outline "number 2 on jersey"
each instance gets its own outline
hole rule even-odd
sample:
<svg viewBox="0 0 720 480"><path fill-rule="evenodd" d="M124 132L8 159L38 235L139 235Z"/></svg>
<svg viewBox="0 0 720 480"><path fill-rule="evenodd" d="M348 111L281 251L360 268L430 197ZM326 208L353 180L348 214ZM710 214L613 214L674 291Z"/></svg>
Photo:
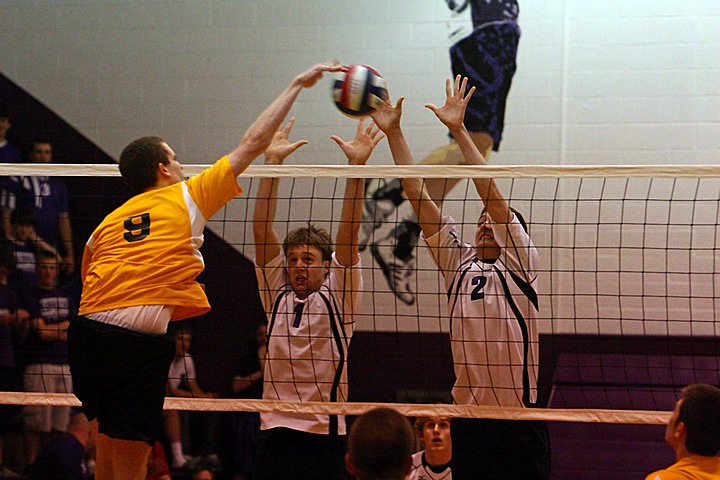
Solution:
<svg viewBox="0 0 720 480"><path fill-rule="evenodd" d="M483 289L487 282L487 278L484 276L477 276L472 278L472 284L475 285L471 293L471 300L478 300L484 298L484 293Z"/></svg>

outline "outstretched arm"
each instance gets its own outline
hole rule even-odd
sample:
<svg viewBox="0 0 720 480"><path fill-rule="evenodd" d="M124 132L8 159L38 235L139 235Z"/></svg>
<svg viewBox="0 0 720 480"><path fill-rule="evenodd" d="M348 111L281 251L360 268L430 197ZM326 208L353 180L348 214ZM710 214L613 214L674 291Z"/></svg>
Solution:
<svg viewBox="0 0 720 480"><path fill-rule="evenodd" d="M336 238L336 258L339 264L347 267L357 264L359 258L358 235L362 216L364 179L354 178L347 178L341 218ZM351 142L346 142L336 135L331 137L340 147L346 155L349 165L365 165L376 145L385 137L377 134L381 131L372 121L364 130L363 125L364 121L360 119L355 137Z"/></svg>
<svg viewBox="0 0 720 480"><path fill-rule="evenodd" d="M442 108L431 104L426 105L451 132L469 165L487 165L486 161L472 140L463 122L466 107L476 87L472 87L466 94L467 77L461 79L459 74L452 85L450 79L446 80L446 103ZM473 178L476 189L493 221L502 224L508 224L512 219L512 213L507 203L497 187L493 178Z"/></svg>
<svg viewBox="0 0 720 480"><path fill-rule="evenodd" d="M298 95L303 88L310 88L322 77L323 73L340 71L344 69L338 62L327 64L318 64L296 77L260 115L244 134L238 147L228 155L233 171L236 176L243 172L252 162L256 158L267 149L275 133L281 125Z"/></svg>
<svg viewBox="0 0 720 480"><path fill-rule="evenodd" d="M381 105L371 115L378 127L386 134L394 161L398 165L413 165L413 159L400 126L400 122L404 97L400 97L395 106L388 102ZM424 184L424 180L420 178L404 178L402 181L405 194L412 205L418 219L418 222L426 237L434 235L439 229L442 218L440 210L436 203L431 199Z"/></svg>
<svg viewBox="0 0 720 480"><path fill-rule="evenodd" d="M256 264L262 267L270 260L276 257L280 252L279 238L273 224L275 217L277 202L277 194L279 179L262 177L260 181L253 216L253 229L256 248ZM281 165L286 157L303 145L307 144L306 139L291 143L287 139L296 120L292 117L285 126L278 129L275 133L269 146L265 152L265 165Z"/></svg>

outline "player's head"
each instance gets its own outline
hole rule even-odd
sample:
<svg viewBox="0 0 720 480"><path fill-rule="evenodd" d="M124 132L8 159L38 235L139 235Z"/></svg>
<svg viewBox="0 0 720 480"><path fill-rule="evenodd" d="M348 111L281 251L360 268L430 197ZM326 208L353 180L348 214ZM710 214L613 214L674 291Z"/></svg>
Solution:
<svg viewBox="0 0 720 480"><path fill-rule="evenodd" d="M683 446L689 453L706 456L715 456L720 450L720 388L705 384L692 384L683 389L680 398L677 402L666 430L665 439L676 451Z"/></svg>
<svg viewBox="0 0 720 480"><path fill-rule="evenodd" d="M119 165L122 178L135 194L141 193L150 188L181 182L184 178L182 166L178 161L175 153L161 137L149 136L137 139L124 148L120 156Z"/></svg>
<svg viewBox="0 0 720 480"><path fill-rule="evenodd" d="M31 153L31 159L33 163L43 163L47 164L52 162L52 155L53 151L51 142L45 139L37 139L33 141Z"/></svg>
<svg viewBox="0 0 720 480"><path fill-rule="evenodd" d="M199 466L193 469L191 479L194 480L213 480L214 476L212 470L206 466L202 465L204 466Z"/></svg>
<svg viewBox="0 0 720 480"><path fill-rule="evenodd" d="M488 263L494 262L500 257L501 249L496 239L491 224L491 220L485 207L478 219L475 235L475 243L479 259ZM527 231L527 225L522 215L513 208L510 209L518 220L526 233Z"/></svg>
<svg viewBox="0 0 720 480"><path fill-rule="evenodd" d="M352 425L348 440L348 451L345 458L348 471L359 480L380 479L387 480L404 479L411 467L411 458L414 448L414 437L412 428L406 418L396 411L388 408L375 408L358 417Z"/></svg>
<svg viewBox="0 0 720 480"><path fill-rule="evenodd" d="M56 255L46 250L40 250L37 255L36 262L36 272L38 280L38 284L41 289L50 290L56 288L58 276L58 267Z"/></svg>
<svg viewBox="0 0 720 480"><path fill-rule="evenodd" d="M175 355L177 357L181 357L187 355L190 349L192 342L192 332L189 325L183 324L177 325L172 325L170 332L174 339L176 348Z"/></svg>
<svg viewBox="0 0 720 480"><path fill-rule="evenodd" d="M320 289L328 273L332 256L332 239L326 230L310 225L309 226L296 229L289 232L283 243L283 248L287 263L287 270L291 285L298 297L303 299Z"/></svg>
<svg viewBox="0 0 720 480"><path fill-rule="evenodd" d="M418 417L414 423L416 434L421 441L425 450L428 463L433 466L437 466L446 464L451 460L452 445L450 432L451 424L451 419L448 417Z"/></svg>
<svg viewBox="0 0 720 480"><path fill-rule="evenodd" d="M36 224L36 216L32 208L24 206L19 206L12 211L10 217L10 222L15 239L24 242L30 240L32 231Z"/></svg>

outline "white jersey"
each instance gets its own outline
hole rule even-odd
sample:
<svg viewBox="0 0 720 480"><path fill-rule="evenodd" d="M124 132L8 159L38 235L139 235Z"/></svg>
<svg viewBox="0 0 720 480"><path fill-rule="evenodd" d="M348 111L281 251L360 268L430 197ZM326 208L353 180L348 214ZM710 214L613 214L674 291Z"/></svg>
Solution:
<svg viewBox="0 0 720 480"><path fill-rule="evenodd" d="M445 280L451 326L451 342L456 380L452 393L457 404L513 407L534 406L537 396L537 376L539 360L537 295L535 289L537 281L539 259L537 249L515 216L508 225L492 223L495 238L502 251L496 263L485 263L478 259L475 246L461 241L453 219L448 216L443 219L444 224L440 231L425 241Z"/></svg>
<svg viewBox="0 0 720 480"><path fill-rule="evenodd" d="M405 480L452 480L452 473L449 465L438 472L433 471L432 467L428 465L424 456L424 451L420 451L412 455L412 468Z"/></svg>
<svg viewBox="0 0 720 480"><path fill-rule="evenodd" d="M183 389L189 390L188 381L189 379L196 380L196 371L194 361L190 355L185 355L179 358L174 359L169 369L168 380L171 388L176 389L181 388L181 384Z"/></svg>
<svg viewBox="0 0 720 480"><path fill-rule="evenodd" d="M333 254L330 271L320 290L311 294L304 300L298 299L290 284L285 266L285 257L282 252L264 267L255 267L262 301L268 317L267 352L264 373L263 398L295 402L311 401L334 402L347 402L347 365L348 349L355 323L355 313L359 308L363 286L360 263L347 268L340 265ZM261 413L261 430L284 427L316 434L328 434L336 431L341 435L346 434L346 425L344 416L312 414Z"/></svg>

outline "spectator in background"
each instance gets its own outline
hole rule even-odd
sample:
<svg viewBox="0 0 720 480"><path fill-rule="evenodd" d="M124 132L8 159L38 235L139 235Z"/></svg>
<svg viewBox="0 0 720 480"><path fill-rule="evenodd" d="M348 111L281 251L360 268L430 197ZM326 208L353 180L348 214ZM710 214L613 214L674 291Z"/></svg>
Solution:
<svg viewBox="0 0 720 480"><path fill-rule="evenodd" d="M0 163L21 163L21 155L19 149L13 145L9 143L6 136L12 125L9 110L6 105L0 105Z"/></svg>
<svg viewBox="0 0 720 480"><path fill-rule="evenodd" d="M352 425L348 441L348 449L345 459L346 467L349 473L355 476L357 480L404 480L411 468L411 458L415 443L412 428L406 418L396 411L389 408L380 407L369 411L358 417Z"/></svg>
<svg viewBox="0 0 720 480"><path fill-rule="evenodd" d="M258 444L258 436L260 425L260 412L233 412L233 429L234 437L231 467L234 480L244 480L251 477L254 470L255 456ZM267 323L262 322L258 326L255 337L256 351L252 351L245 363L239 368L238 373L233 379L232 389L236 398L251 399L258 399L262 398L264 364L267 351Z"/></svg>
<svg viewBox="0 0 720 480"><path fill-rule="evenodd" d="M45 250L54 254L53 248L36 238L35 229L36 218L32 208L20 206L13 210L10 215L10 222L11 228L7 238L7 242L14 254L16 263L16 271L13 280L13 282L18 289L24 290L28 288L32 288L37 285L36 266L36 253L40 250Z"/></svg>
<svg viewBox="0 0 720 480"><path fill-rule="evenodd" d="M23 352L26 361L25 376L25 390L29 392L58 393L72 393L73 389L68 360L67 330L72 312L77 311L72 298L64 291L57 286L58 274L58 266L55 256L48 252L42 252L37 259L37 286L25 292L23 301L30 313L30 330ZM41 446L42 437L52 432L65 432L70 418L70 407L60 406L33 406L24 406L25 431L24 437L26 460L28 464L34 463Z"/></svg>
<svg viewBox="0 0 720 480"><path fill-rule="evenodd" d="M0 163L21 163L21 155L19 149L10 143L8 141L6 136L12 125L9 110L5 105L0 104ZM16 198L14 194L17 183L17 177L4 176L0 176L0 214L2 215L3 223L2 234L6 235L9 230L9 218L10 212L16 207Z"/></svg>
<svg viewBox="0 0 720 480"><path fill-rule="evenodd" d="M31 480L86 480L90 478L87 461L87 452L92 448L93 444L90 424L84 414L76 410L72 415L66 432L48 441L40 451L35 462L26 469L26 479Z"/></svg>
<svg viewBox="0 0 720 480"><path fill-rule="evenodd" d="M683 389L679 400L677 401L665 433L665 441L674 449L676 456L676 463L665 469L649 474L645 480L682 480L686 479L703 480L720 480L720 458L716 456L720 450L720 388L705 384L692 384Z"/></svg>
<svg viewBox="0 0 720 480"><path fill-rule="evenodd" d="M450 465L452 456L451 421L450 417L418 417L414 423L415 431L425 449L412 455L412 470L405 480L451 480L452 476Z"/></svg>
<svg viewBox="0 0 720 480"><path fill-rule="evenodd" d="M213 393L205 393L198 384L194 360L189 352L192 340L192 334L188 325L171 325L171 329L175 342L175 355L169 371L167 386L167 396L195 398L213 398L217 396ZM173 468L183 468L187 462L182 441L182 433L180 413L176 410L164 410L163 417L165 431L170 446Z"/></svg>
<svg viewBox="0 0 720 480"><path fill-rule="evenodd" d="M22 386L21 373L17 363L16 352L16 337L26 324L29 317L28 312L20 307L16 291L9 284L9 278L14 267L15 263L11 250L5 245L0 244L0 391L20 391ZM0 478L12 478L13 472L3 465L3 445L5 435L11 431L15 417L20 411L20 407L15 405L0 405Z"/></svg>
<svg viewBox="0 0 720 480"><path fill-rule="evenodd" d="M192 473L191 480L213 480L214 476L213 471L205 465L200 465L193 469Z"/></svg>
<svg viewBox="0 0 720 480"><path fill-rule="evenodd" d="M58 253L62 273L68 275L73 274L75 267L75 262L71 223L69 215L67 186L61 178L45 176L26 176L17 178L17 183L14 187L14 194L17 198L16 205L34 209L36 219L35 232L37 237L32 240L47 242L51 251ZM47 164L52 162L52 144L45 140L35 140L32 147L31 162L41 164ZM10 237L9 210L4 219L6 236Z"/></svg>

